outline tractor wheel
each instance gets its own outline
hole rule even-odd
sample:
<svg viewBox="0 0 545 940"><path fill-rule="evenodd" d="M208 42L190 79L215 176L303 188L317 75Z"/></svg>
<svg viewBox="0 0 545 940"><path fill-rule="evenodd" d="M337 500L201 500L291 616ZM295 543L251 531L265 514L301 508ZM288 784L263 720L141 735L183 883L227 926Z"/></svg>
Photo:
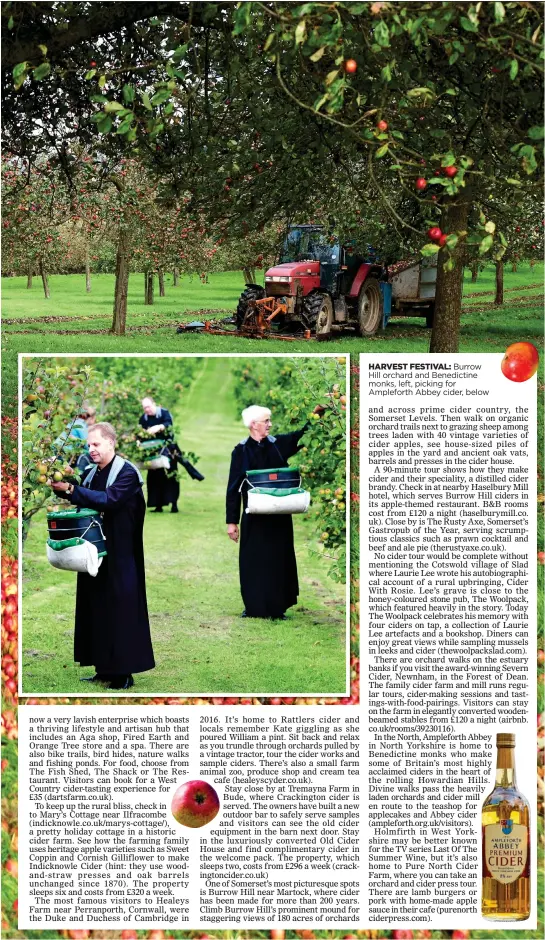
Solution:
<svg viewBox="0 0 545 940"><path fill-rule="evenodd" d="M242 327L248 308L249 301L253 301L264 298L266 295L265 289L258 285L247 285L239 299L235 316L236 325L239 330Z"/></svg>
<svg viewBox="0 0 545 940"><path fill-rule="evenodd" d="M305 298L304 303L304 314L310 329L316 336L317 340L324 340L330 337L334 313L332 300L328 294L318 293L314 293Z"/></svg>
<svg viewBox="0 0 545 940"><path fill-rule="evenodd" d="M362 335L374 335L382 324L383 308L382 293L380 289L379 281L373 277L368 277L364 284L359 295L358 304L358 314L359 330Z"/></svg>

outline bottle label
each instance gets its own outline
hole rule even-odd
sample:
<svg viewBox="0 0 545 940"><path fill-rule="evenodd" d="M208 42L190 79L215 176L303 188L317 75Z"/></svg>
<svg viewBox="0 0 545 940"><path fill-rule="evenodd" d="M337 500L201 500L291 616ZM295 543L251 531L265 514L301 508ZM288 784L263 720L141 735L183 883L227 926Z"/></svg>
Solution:
<svg viewBox="0 0 545 940"><path fill-rule="evenodd" d="M513 883L522 873L526 865L528 845L528 831L526 826L513 823L511 819L505 819L498 824L488 825L485 829L485 854L487 867L492 878L504 884Z"/></svg>

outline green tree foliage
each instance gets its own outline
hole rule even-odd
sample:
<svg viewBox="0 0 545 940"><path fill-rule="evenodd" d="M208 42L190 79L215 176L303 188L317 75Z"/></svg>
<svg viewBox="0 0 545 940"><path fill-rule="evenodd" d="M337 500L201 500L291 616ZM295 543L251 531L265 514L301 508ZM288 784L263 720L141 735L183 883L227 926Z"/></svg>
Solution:
<svg viewBox="0 0 545 940"><path fill-rule="evenodd" d="M149 397L171 410L190 385L199 361L192 357L120 357L57 359L53 357L40 359L29 357L24 360L22 393L23 409L22 434L22 514L24 535L33 516L41 507L57 505L60 497L52 492L47 482L55 472L77 482L78 477L73 465L85 445L71 434L85 403L96 408L97 421L107 421L113 425L118 435L118 453L132 460L142 460L137 444L139 418L142 413L141 401L143 397Z"/></svg>
<svg viewBox="0 0 545 940"><path fill-rule="evenodd" d="M370 217L369 242L384 241L393 261L407 251L441 252L432 351L457 350L463 265L469 254L500 260L509 240L490 206L489 193L506 186L536 195L542 136L542 6L531 2L453 2L244 3L118 4L68 4L39 10L28 4L6 4L4 121L7 144L15 154L31 156L45 141L76 140L99 150L104 158L130 154L155 172L178 199L189 193L188 209L218 222L223 233L239 232L244 219L251 235L276 217L288 223L314 214L316 205L332 206L339 178L352 188L361 214ZM427 237L428 229L440 229L441 237Z"/></svg>
<svg viewBox="0 0 545 940"><path fill-rule="evenodd" d="M266 357L238 361L234 367L235 380L235 398L240 409L257 403L272 410L273 434L285 433L308 426L302 441L302 448L293 460L301 472L303 484L311 493L312 502L308 518L314 529L317 549L331 560L330 575L337 580L344 581L346 574L346 506L347 502L346 395L346 357ZM318 404L326 405L325 412L320 416L313 414L313 409Z"/></svg>

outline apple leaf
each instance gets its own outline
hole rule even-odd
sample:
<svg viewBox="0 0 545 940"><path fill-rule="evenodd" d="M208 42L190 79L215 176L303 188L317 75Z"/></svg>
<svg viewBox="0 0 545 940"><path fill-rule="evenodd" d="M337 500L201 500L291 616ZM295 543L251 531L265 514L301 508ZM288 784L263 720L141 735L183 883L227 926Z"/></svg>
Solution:
<svg viewBox="0 0 545 940"><path fill-rule="evenodd" d="M519 69L519 64L517 59L512 59L511 62L509 73L511 80L515 79L518 73Z"/></svg>
<svg viewBox="0 0 545 940"><path fill-rule="evenodd" d="M170 98L171 92L169 88L163 88L156 92L151 99L151 104L155 106L162 104Z"/></svg>
<svg viewBox="0 0 545 940"><path fill-rule="evenodd" d="M46 77L50 72L50 62L45 62L36 67L33 71L33 78L38 81L39 81Z"/></svg>
<svg viewBox="0 0 545 940"><path fill-rule="evenodd" d="M96 69L90 69L85 75L85 80L89 80L93 78L94 77L96 73Z"/></svg>
<svg viewBox="0 0 545 940"><path fill-rule="evenodd" d="M315 52L310 56L310 61L314 62L318 62L322 57L326 51L326 47L322 46Z"/></svg>
<svg viewBox="0 0 545 940"><path fill-rule="evenodd" d="M501 22L505 17L505 8L503 2L494 2L494 17L496 23Z"/></svg>
<svg viewBox="0 0 545 940"><path fill-rule="evenodd" d="M101 134L106 135L111 131L112 127L112 121L111 117L107 116L105 117L101 115L101 120L97 122L97 129Z"/></svg>
<svg viewBox="0 0 545 940"><path fill-rule="evenodd" d="M109 112L115 111L119 111L123 110L123 105L118 102L114 101L108 101L104 106L104 111Z"/></svg>
<svg viewBox="0 0 545 940"><path fill-rule="evenodd" d="M479 247L479 254L483 255L489 251L493 244L494 240L492 235L488 234L481 241Z"/></svg>
<svg viewBox="0 0 545 940"><path fill-rule="evenodd" d="M545 135L545 127L543 126L535 125L530 128L528 132L528 137L533 140L537 140L542 139Z"/></svg>
<svg viewBox="0 0 545 940"><path fill-rule="evenodd" d="M298 45L302 44L306 38L306 22L303 18L298 24L295 31L295 44Z"/></svg>
<svg viewBox="0 0 545 940"><path fill-rule="evenodd" d="M428 243L422 246L420 250L420 254L425 257L432 256L439 252L439 245L432 243Z"/></svg>
<svg viewBox="0 0 545 940"><path fill-rule="evenodd" d="M375 158L378 159L382 157L387 153L389 148L389 144L385 142L385 144L378 148L378 149L375 154Z"/></svg>
<svg viewBox="0 0 545 940"><path fill-rule="evenodd" d="M390 36L388 27L386 23L381 20L375 28L374 33L374 38L378 45L382 47L388 47L390 44Z"/></svg>

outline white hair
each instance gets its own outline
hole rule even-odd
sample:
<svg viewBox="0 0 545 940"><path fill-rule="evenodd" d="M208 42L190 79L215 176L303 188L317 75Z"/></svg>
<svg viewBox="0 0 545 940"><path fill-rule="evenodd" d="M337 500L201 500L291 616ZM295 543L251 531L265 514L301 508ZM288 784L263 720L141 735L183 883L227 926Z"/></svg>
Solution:
<svg viewBox="0 0 545 940"><path fill-rule="evenodd" d="M257 421L262 420L263 416L270 419L271 413L271 409L257 405L252 405L242 411L241 415L244 425L249 429L252 423Z"/></svg>

